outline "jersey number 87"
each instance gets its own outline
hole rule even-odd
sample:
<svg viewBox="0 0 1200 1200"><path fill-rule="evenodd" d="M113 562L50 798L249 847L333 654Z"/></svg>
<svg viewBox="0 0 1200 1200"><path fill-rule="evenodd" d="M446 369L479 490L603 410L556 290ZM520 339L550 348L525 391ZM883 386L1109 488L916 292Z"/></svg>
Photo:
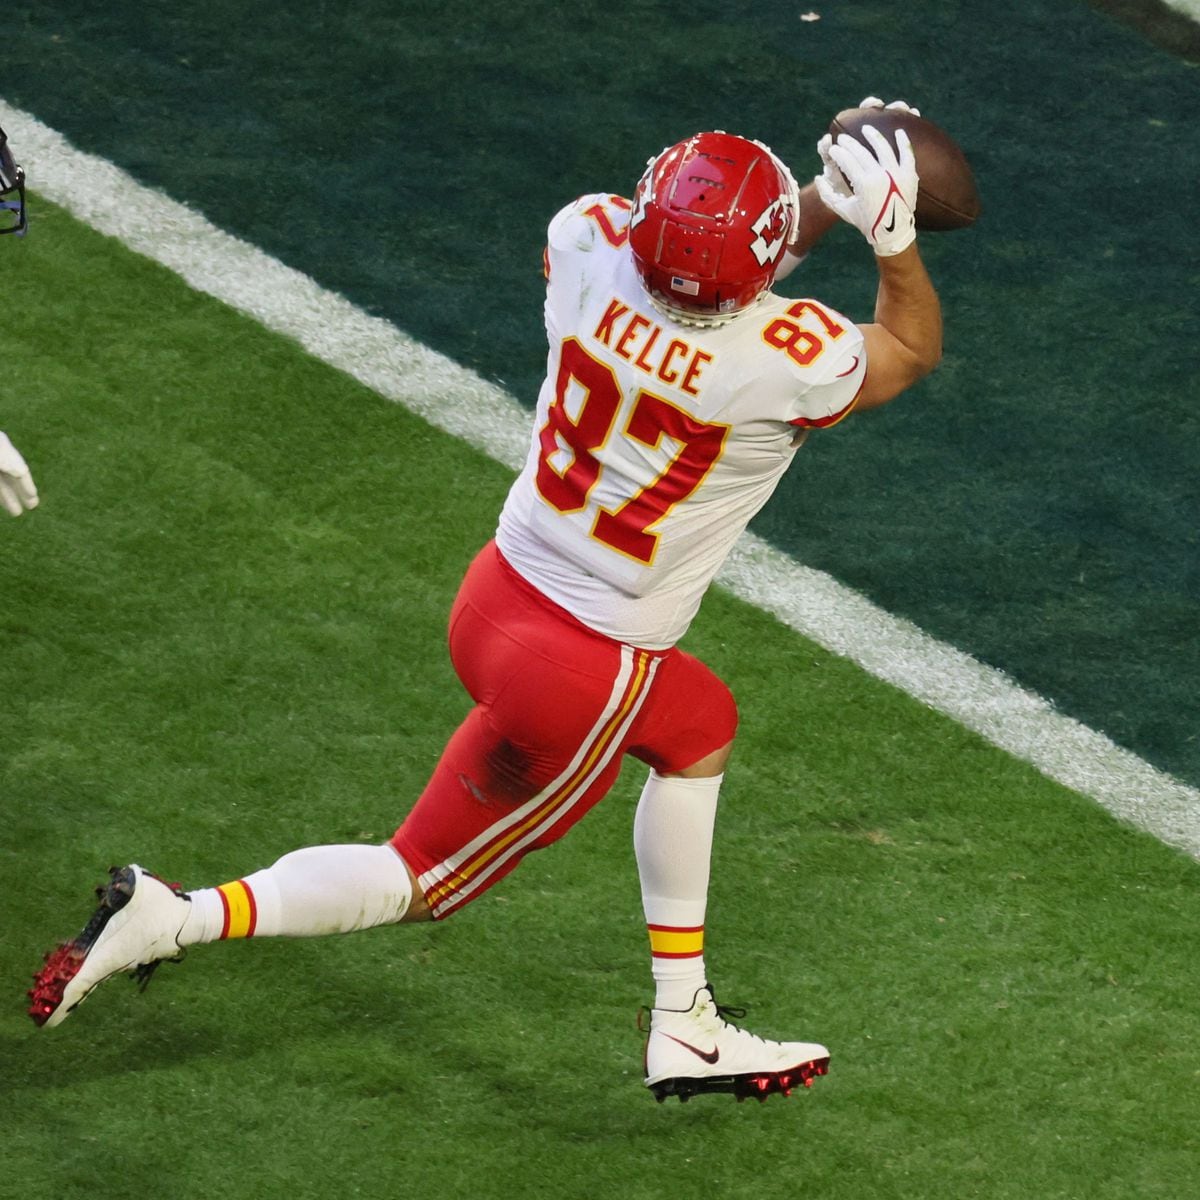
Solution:
<svg viewBox="0 0 1200 1200"><path fill-rule="evenodd" d="M590 535L612 549L646 565L653 561L660 535L654 531L675 506L695 491L722 453L729 426L703 422L655 394L639 388L620 435L657 450L666 437L677 447L658 476L632 491L612 508L597 507ZM604 467L594 453L609 441L624 399L613 368L589 354L576 338L566 338L562 344L553 400L539 436L540 448L536 477L537 491L550 506L564 514L584 511ZM569 413L566 402L573 381L583 392L575 417Z"/></svg>

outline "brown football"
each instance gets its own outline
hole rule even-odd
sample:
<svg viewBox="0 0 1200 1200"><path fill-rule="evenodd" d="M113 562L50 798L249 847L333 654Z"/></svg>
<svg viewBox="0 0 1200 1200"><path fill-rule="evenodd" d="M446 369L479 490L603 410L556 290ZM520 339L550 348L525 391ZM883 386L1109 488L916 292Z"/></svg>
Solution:
<svg viewBox="0 0 1200 1200"><path fill-rule="evenodd" d="M894 130L901 128L908 133L915 156L920 181L915 214L917 229L929 231L944 231L964 228L972 224L980 214L981 203L973 172L965 155L955 140L940 127L927 119L902 110L879 108L857 108L841 111L831 122L829 132L835 139L840 134L849 134L870 148L859 132L864 125L872 125L884 133L895 148Z"/></svg>

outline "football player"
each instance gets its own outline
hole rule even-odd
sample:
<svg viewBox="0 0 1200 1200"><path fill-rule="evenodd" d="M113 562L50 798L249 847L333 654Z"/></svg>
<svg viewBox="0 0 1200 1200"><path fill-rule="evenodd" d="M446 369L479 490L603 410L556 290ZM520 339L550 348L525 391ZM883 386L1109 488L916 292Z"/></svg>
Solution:
<svg viewBox="0 0 1200 1200"><path fill-rule="evenodd" d="M737 1011L717 1005L704 964L704 932L714 818L737 723L735 700L713 671L677 646L734 541L769 497L809 431L833 427L853 412L885 404L933 369L941 357L941 307L917 247L914 214L918 182L911 146L898 134L898 151L871 129L872 151L848 137L818 145L825 171L802 190L778 156L759 142L715 130L690 136L651 159L631 198L597 192L566 205L548 226L545 320L550 352L527 459L504 504L495 536L470 564L449 618L449 649L456 671L475 702L402 825L385 845L326 845L295 850L263 870L213 888L182 892L135 864L114 870L95 914L79 936L50 952L30 994L33 1020L56 1026L103 980L121 970L141 977L192 944L239 937L318 935L451 916L508 875L527 853L559 840L611 788L626 753L649 767L632 829L656 992L647 1027L645 1082L657 1098L719 1092L762 1097L808 1083L826 1070L830 1052L818 1042L764 1040L731 1022ZM871 247L879 278L874 320L860 325L816 299L782 299L771 288L839 218L857 227Z"/></svg>
<svg viewBox="0 0 1200 1200"><path fill-rule="evenodd" d="M6 434L0 431L0 503L10 515L17 516L38 505L38 496L28 465ZM0 128L0 234L13 233L23 237L27 226L25 214L25 173L14 160L5 132Z"/></svg>

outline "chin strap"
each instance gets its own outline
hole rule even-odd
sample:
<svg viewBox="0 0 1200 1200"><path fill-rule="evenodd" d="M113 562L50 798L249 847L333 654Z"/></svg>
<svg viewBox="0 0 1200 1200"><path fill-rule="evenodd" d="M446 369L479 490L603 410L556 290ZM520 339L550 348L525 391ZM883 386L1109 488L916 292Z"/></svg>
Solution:
<svg viewBox="0 0 1200 1200"><path fill-rule="evenodd" d="M654 309L675 323L693 327L709 329L721 327L746 314L756 307L769 292L766 288L748 305L734 312L726 314L706 314L689 311L672 304L643 287L644 292Z"/></svg>

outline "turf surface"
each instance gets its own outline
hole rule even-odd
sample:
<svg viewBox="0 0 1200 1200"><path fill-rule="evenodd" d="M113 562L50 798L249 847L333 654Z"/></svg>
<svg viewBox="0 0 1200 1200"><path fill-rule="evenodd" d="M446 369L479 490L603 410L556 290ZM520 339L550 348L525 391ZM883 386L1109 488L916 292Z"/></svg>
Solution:
<svg viewBox="0 0 1200 1200"><path fill-rule="evenodd" d="M708 956L726 1002L748 1003L758 1031L824 1039L835 1049L834 1071L807 1093L759 1107L715 1099L657 1107L641 1085L636 1010L645 1000L645 945L628 836L638 770L565 843L531 860L483 902L436 929L374 931L356 938L201 947L161 970L143 997L116 979L57 1031L35 1032L14 1001L0 1020L6 1115L2 1196L74 1198L115 1191L188 1197L388 1196L450 1190L482 1197L719 1195L724 1196L1179 1197L1195 1176L1198 868L943 719L717 592L686 642L728 677L743 707L743 732L721 817ZM508 480L505 471L45 205L39 238L23 243L12 281L34 300L10 316L6 345L35 433L29 455L51 461L39 512L7 526L0 685L22 715L0 727L0 791L9 803L1 860L10 888L0 972L15 992L49 942L82 924L101 865L133 857L189 885L222 882L309 841L380 839L392 830L464 705L442 651L443 618L463 563L487 533Z"/></svg>
<svg viewBox="0 0 1200 1200"><path fill-rule="evenodd" d="M192 886L228 880L309 841L382 839L400 818L464 705L442 649L443 620L463 564L492 528L505 471L68 219L35 196L31 237L4 245L3 421L35 466L43 508L0 529L0 772L7 888L0 959L11 1001L0 1017L0 1199L126 1194L283 1198L459 1193L482 1197L771 1196L1179 1200L1197 1179L1197 867L725 595L713 594L687 642L732 683L744 725L722 808L708 954L722 1000L749 1004L755 1031L827 1041L833 1073L787 1103L655 1105L641 1086L636 1011L649 992L629 833L637 771L569 838L443 927L330 940L207 947L160 971L144 997L114 980L58 1031L34 1031L19 1000L42 951L83 923L106 864L134 858ZM50 3L23 8L6 28L6 97L528 398L542 361L536 266L545 219L566 195L632 179L645 155L696 124L737 122L800 162L824 113L869 91L909 95L953 120L978 166L988 212L976 232L929 247L952 321L948 362L910 403L838 430L789 482L763 531L991 660L1195 783L1195 467L1193 263L1176 164L1193 160L1194 71L1083 4L840 6L801 26L792 6L692 6L686 21L653 4L606 7L356 5L353 22L329 6ZM870 300L860 247L844 236L811 263L815 292L858 314ZM662 85L662 46L671 45L679 82Z"/></svg>

